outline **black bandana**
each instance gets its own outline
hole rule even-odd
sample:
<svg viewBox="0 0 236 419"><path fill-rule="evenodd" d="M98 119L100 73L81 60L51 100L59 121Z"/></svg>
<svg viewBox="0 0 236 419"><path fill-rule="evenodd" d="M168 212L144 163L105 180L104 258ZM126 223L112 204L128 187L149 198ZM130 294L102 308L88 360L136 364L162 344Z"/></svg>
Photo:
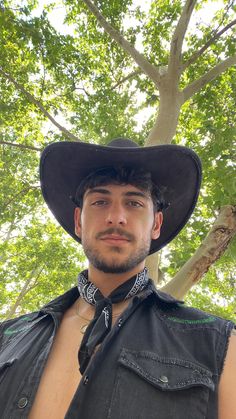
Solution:
<svg viewBox="0 0 236 419"><path fill-rule="evenodd" d="M131 278L114 290L112 292L108 297L104 297L97 287L93 283L88 280L88 271L86 270L79 274L78 279L78 289L81 297L87 302L95 307L95 314L93 319L87 328L82 341L79 352L79 356L80 372L83 374L97 345L100 344L111 329L112 325L112 304L127 300L143 290L149 282L148 276L146 267L144 270Z"/></svg>

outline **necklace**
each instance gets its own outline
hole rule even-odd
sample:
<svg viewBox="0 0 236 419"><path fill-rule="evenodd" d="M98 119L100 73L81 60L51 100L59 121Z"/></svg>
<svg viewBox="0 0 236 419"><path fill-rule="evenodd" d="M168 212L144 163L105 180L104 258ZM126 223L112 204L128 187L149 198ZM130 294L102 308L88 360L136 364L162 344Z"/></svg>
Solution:
<svg viewBox="0 0 236 419"><path fill-rule="evenodd" d="M89 324L92 320L92 319L85 318L85 317L80 314L79 315L79 310L78 303L75 309L75 312L78 317L87 322L83 324L82 324L80 328L81 335L85 333L87 328ZM122 312L122 311L118 313L113 315L112 316L113 319L118 317Z"/></svg>

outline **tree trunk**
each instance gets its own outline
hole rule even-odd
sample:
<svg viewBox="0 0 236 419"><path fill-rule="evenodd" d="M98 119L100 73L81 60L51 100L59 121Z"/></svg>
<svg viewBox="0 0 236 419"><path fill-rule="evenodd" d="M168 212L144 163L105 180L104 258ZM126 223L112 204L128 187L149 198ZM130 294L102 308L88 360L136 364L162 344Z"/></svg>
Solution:
<svg viewBox="0 0 236 419"><path fill-rule="evenodd" d="M171 87L170 81L168 77L162 81L160 89L160 99L157 119L156 120L152 129L150 132L146 142L146 146L151 146L163 144L170 144L176 132L181 106L182 98L182 94L177 90L176 86Z"/></svg>
<svg viewBox="0 0 236 419"><path fill-rule="evenodd" d="M210 267L225 251L236 232L236 207L228 205L221 208L220 212L211 230L206 237L199 248L198 248L194 254L184 265L171 281L166 284L162 289L164 291L179 299L183 299L183 298L192 286L196 284L200 280Z"/></svg>

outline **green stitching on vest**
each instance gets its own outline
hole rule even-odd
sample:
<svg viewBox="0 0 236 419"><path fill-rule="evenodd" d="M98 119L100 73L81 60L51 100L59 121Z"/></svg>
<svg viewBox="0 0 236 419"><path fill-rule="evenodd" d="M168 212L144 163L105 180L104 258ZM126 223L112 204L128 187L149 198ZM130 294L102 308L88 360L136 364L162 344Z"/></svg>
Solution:
<svg viewBox="0 0 236 419"><path fill-rule="evenodd" d="M25 316L20 323L18 328L14 328L17 326L11 326L4 331L3 334L8 336L25 330L29 329L29 325L22 325L22 323L29 320L30 318L29 316Z"/></svg>
<svg viewBox="0 0 236 419"><path fill-rule="evenodd" d="M177 323L186 324L204 324L213 322L217 319L213 316L211 316L201 319L193 320L177 318L178 317L170 317L172 316L166 318L169 318L167 319L173 321Z"/></svg>

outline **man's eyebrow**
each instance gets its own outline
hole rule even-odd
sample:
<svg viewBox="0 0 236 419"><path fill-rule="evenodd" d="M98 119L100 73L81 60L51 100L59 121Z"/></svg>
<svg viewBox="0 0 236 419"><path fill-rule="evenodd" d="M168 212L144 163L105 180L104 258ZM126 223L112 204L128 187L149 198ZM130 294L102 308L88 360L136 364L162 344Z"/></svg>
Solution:
<svg viewBox="0 0 236 419"><path fill-rule="evenodd" d="M90 195L94 193L99 193L109 195L112 193L107 189L95 187L96 188L94 188L87 190L85 194L88 195Z"/></svg>
<svg viewBox="0 0 236 419"><path fill-rule="evenodd" d="M130 197L135 196L147 199L148 197L149 199L149 194L141 191L126 191L128 192L124 192L123 195L126 196ZM86 195L90 195L95 193L99 193L107 195L111 195L112 194L108 189L96 187L95 188L89 189L86 193Z"/></svg>
<svg viewBox="0 0 236 419"><path fill-rule="evenodd" d="M128 191L123 194L126 196L134 196L141 197L146 199L150 197L149 196L147 193L139 191Z"/></svg>

